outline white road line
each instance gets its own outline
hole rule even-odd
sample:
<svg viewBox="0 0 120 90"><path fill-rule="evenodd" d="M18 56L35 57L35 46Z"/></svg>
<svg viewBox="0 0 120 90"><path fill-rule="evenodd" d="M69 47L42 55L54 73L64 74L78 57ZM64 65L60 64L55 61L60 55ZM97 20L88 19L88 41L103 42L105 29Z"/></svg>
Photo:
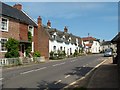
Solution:
<svg viewBox="0 0 120 90"><path fill-rule="evenodd" d="M30 73L36 71L42 70L47 68L48 67L43 67L38 69L26 71L22 73L19 74L25 74Z"/></svg>
<svg viewBox="0 0 120 90"><path fill-rule="evenodd" d="M82 67L87 67L85 65Z"/></svg>
<svg viewBox="0 0 120 90"><path fill-rule="evenodd" d="M75 62L77 60L71 60L73 61L69 61L71 62Z"/></svg>
<svg viewBox="0 0 120 90"><path fill-rule="evenodd" d="M56 67L54 66L59 66L65 64L65 62L61 63L58 64L52 65L52 66Z"/></svg>
<svg viewBox="0 0 120 90"><path fill-rule="evenodd" d="M73 71L73 73L76 73L76 71Z"/></svg>
<svg viewBox="0 0 120 90"><path fill-rule="evenodd" d="M57 84L61 82L63 80L58 80L58 81L53 84Z"/></svg>
<svg viewBox="0 0 120 90"><path fill-rule="evenodd" d="M78 69L81 70L81 68Z"/></svg>
<svg viewBox="0 0 120 90"><path fill-rule="evenodd" d="M69 76L71 75L67 75L67 76L64 77L66 78L71 77Z"/></svg>
<svg viewBox="0 0 120 90"><path fill-rule="evenodd" d="M46 67L42 67L44 68L40 68L33 71L37 71L42 70L48 68Z"/></svg>
<svg viewBox="0 0 120 90"><path fill-rule="evenodd" d="M4 79L5 78L0 78L0 81Z"/></svg>

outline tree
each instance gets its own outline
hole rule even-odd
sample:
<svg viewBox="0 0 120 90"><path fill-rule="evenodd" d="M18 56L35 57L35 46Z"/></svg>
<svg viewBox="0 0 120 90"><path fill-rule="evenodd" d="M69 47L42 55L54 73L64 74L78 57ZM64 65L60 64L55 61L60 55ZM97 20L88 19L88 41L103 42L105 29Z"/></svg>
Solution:
<svg viewBox="0 0 120 90"><path fill-rule="evenodd" d="M19 42L16 40L12 38L9 38L6 44L7 53L5 55L6 58L14 58L19 57L19 49L18 45L19 47Z"/></svg>

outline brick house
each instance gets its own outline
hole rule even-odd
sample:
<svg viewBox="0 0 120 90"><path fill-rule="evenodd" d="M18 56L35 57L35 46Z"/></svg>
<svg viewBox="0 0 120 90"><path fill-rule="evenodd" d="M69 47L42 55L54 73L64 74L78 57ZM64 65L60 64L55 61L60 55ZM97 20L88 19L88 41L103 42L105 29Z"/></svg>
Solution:
<svg viewBox="0 0 120 90"><path fill-rule="evenodd" d="M48 59L50 55L48 54L52 51L56 52L58 50L62 50L60 51L64 50L67 55L73 54L76 51L74 50L79 50L82 46L82 42L81 38L72 34L68 33L68 30L66 26L64 29L64 31L57 30L56 28L52 28L51 25L51 23L48 19L47 25L43 25L42 22L42 18L40 17L38 17L38 35L39 33L38 38L38 50L40 51L41 55Z"/></svg>
<svg viewBox="0 0 120 90"><path fill-rule="evenodd" d="M13 38L19 41L19 46L20 56L23 57L25 56L25 51L27 48L27 44L31 42L28 41L28 31L30 31L32 35L32 52L34 52L34 50L37 50L37 37L36 39L37 31L37 24L22 10L22 5L20 4L15 4L13 7L1 2L0 3L1 7L0 8L0 20L1 24L0 31L0 58L3 58L6 52L7 52L5 46L6 41L7 43L8 38Z"/></svg>
<svg viewBox="0 0 120 90"><path fill-rule="evenodd" d="M95 53L100 53L100 45L99 40L93 37L88 37L90 36L82 38L83 42L85 46L85 49L86 53L90 53L88 52Z"/></svg>

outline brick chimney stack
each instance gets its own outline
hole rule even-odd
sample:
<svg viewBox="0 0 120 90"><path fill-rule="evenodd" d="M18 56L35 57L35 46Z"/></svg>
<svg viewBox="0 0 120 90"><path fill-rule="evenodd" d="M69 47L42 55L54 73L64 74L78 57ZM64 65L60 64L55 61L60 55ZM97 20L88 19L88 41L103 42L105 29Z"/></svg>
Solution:
<svg viewBox="0 0 120 90"><path fill-rule="evenodd" d="M20 4L16 4L12 7L17 9L19 10L22 10L22 5Z"/></svg>
<svg viewBox="0 0 120 90"><path fill-rule="evenodd" d="M42 18L39 16L37 20L38 27L41 27L42 23Z"/></svg>
<svg viewBox="0 0 120 90"><path fill-rule="evenodd" d="M64 32L67 33L68 31L67 27L65 26L64 28Z"/></svg>
<svg viewBox="0 0 120 90"><path fill-rule="evenodd" d="M51 28L51 24L50 20L48 20L47 25L48 28Z"/></svg>

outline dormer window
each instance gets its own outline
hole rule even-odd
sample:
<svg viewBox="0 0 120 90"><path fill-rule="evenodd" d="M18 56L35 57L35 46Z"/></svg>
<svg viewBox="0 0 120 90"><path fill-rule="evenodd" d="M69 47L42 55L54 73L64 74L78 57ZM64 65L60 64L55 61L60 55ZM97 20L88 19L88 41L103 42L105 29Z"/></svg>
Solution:
<svg viewBox="0 0 120 90"><path fill-rule="evenodd" d="M8 31L8 19L4 18L2 18L1 25L1 30L4 31Z"/></svg>
<svg viewBox="0 0 120 90"><path fill-rule="evenodd" d="M29 24L28 29L31 33L32 36L34 36L34 27L30 25Z"/></svg>

